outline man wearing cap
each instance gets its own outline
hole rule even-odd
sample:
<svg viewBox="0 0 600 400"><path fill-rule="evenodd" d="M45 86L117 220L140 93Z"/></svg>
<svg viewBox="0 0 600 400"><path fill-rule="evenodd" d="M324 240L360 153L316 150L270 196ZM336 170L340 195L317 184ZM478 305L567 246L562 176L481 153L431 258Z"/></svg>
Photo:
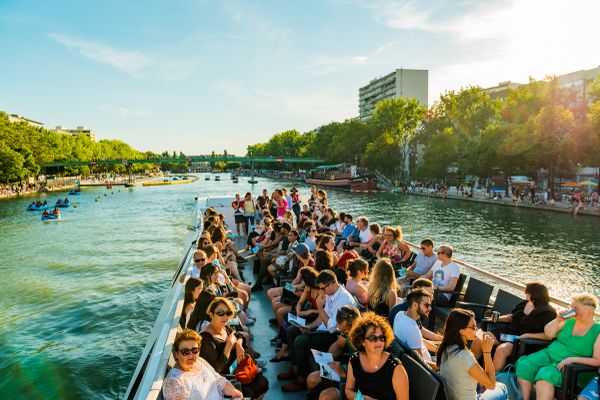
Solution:
<svg viewBox="0 0 600 400"><path fill-rule="evenodd" d="M303 243L299 243L291 249L295 252L298 265L298 270L303 267L307 266L314 267L315 265L314 260L311 255L309 247Z"/></svg>

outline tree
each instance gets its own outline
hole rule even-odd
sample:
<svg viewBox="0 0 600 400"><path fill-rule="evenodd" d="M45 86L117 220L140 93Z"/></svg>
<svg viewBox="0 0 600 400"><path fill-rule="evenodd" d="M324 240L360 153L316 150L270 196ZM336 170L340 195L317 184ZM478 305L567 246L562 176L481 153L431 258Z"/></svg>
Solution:
<svg viewBox="0 0 600 400"><path fill-rule="evenodd" d="M0 141L0 180L1 180L7 183L21 181L26 175L26 171L23 167L25 160L23 156L17 152L12 150L4 141Z"/></svg>
<svg viewBox="0 0 600 400"><path fill-rule="evenodd" d="M408 157L411 150L409 144L413 142L416 130L422 122L425 112L425 107L420 104L416 99L400 98L383 100L377 104L370 122L380 134L377 141L385 149L384 152L392 157L393 151L390 147L395 147L399 157L394 157L398 163L400 180L405 180ZM381 165L387 165L387 162ZM374 145L369 148L373 149Z"/></svg>

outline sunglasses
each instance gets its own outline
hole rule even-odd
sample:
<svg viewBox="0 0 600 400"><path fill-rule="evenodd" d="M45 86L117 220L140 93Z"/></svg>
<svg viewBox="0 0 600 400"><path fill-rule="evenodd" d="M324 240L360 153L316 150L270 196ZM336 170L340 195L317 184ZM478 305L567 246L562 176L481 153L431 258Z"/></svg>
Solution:
<svg viewBox="0 0 600 400"><path fill-rule="evenodd" d="M226 315L226 316L231 317L233 314L234 313L230 310L225 311L221 310L219 310L214 312L216 316L222 317Z"/></svg>
<svg viewBox="0 0 600 400"><path fill-rule="evenodd" d="M178 350L180 354L184 355L182 356L187 356L191 353L193 354L197 354L200 352L200 348L198 347L193 347L190 349L186 348Z"/></svg>
<svg viewBox="0 0 600 400"><path fill-rule="evenodd" d="M423 251L424 251L427 249L424 247L419 248Z"/></svg>
<svg viewBox="0 0 600 400"><path fill-rule="evenodd" d="M320 286L319 284L319 290L324 290L332 284L334 282L331 282L327 284L324 286Z"/></svg>
<svg viewBox="0 0 600 400"><path fill-rule="evenodd" d="M197 258L199 259L194 259L194 262L199 262L204 261L207 259L205 258Z"/></svg>
<svg viewBox="0 0 600 400"><path fill-rule="evenodd" d="M374 343L378 341L381 342L385 342L386 340L386 336L384 335L377 336L375 335L372 335L365 337L365 340Z"/></svg>
<svg viewBox="0 0 600 400"><path fill-rule="evenodd" d="M432 308L432 303L420 303L423 305L427 308Z"/></svg>

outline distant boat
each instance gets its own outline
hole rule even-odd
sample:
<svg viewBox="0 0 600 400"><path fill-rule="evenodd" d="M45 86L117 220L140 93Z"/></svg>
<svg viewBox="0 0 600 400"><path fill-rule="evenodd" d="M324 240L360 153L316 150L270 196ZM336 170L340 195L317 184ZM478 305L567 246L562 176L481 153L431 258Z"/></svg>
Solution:
<svg viewBox="0 0 600 400"><path fill-rule="evenodd" d="M253 184L257 184L258 182L259 181L255 179L252 179L248 180L248 183Z"/></svg>
<svg viewBox="0 0 600 400"><path fill-rule="evenodd" d="M210 175L206 175L205 177L205 181L210 181Z"/></svg>
<svg viewBox="0 0 600 400"><path fill-rule="evenodd" d="M234 178L232 178L232 182L235 183L239 183L239 179L236 177Z"/></svg>
<svg viewBox="0 0 600 400"><path fill-rule="evenodd" d="M215 181L220 181L220 176L218 175L215 176Z"/></svg>
<svg viewBox="0 0 600 400"><path fill-rule="evenodd" d="M334 165L325 165L317 167L315 170L311 171L310 176L306 179L306 183L313 185L346 190L353 192L370 192L378 190L377 182L369 173L364 170L359 169L354 166L347 167L343 164L338 164Z"/></svg>

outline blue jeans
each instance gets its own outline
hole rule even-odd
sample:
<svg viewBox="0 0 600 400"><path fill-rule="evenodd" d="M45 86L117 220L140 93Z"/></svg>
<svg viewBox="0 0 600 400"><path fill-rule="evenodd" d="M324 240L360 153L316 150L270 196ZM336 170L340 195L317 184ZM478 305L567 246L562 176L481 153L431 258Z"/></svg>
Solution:
<svg viewBox="0 0 600 400"><path fill-rule="evenodd" d="M483 393L479 393L477 397L478 400L506 400L508 397L508 392L506 386L502 383L497 382L495 388L491 390L487 388Z"/></svg>
<svg viewBox="0 0 600 400"><path fill-rule="evenodd" d="M578 397L578 398L582 398L588 400L598 400L599 398L600 387L599 386L599 377L597 376L591 380L584 389Z"/></svg>

